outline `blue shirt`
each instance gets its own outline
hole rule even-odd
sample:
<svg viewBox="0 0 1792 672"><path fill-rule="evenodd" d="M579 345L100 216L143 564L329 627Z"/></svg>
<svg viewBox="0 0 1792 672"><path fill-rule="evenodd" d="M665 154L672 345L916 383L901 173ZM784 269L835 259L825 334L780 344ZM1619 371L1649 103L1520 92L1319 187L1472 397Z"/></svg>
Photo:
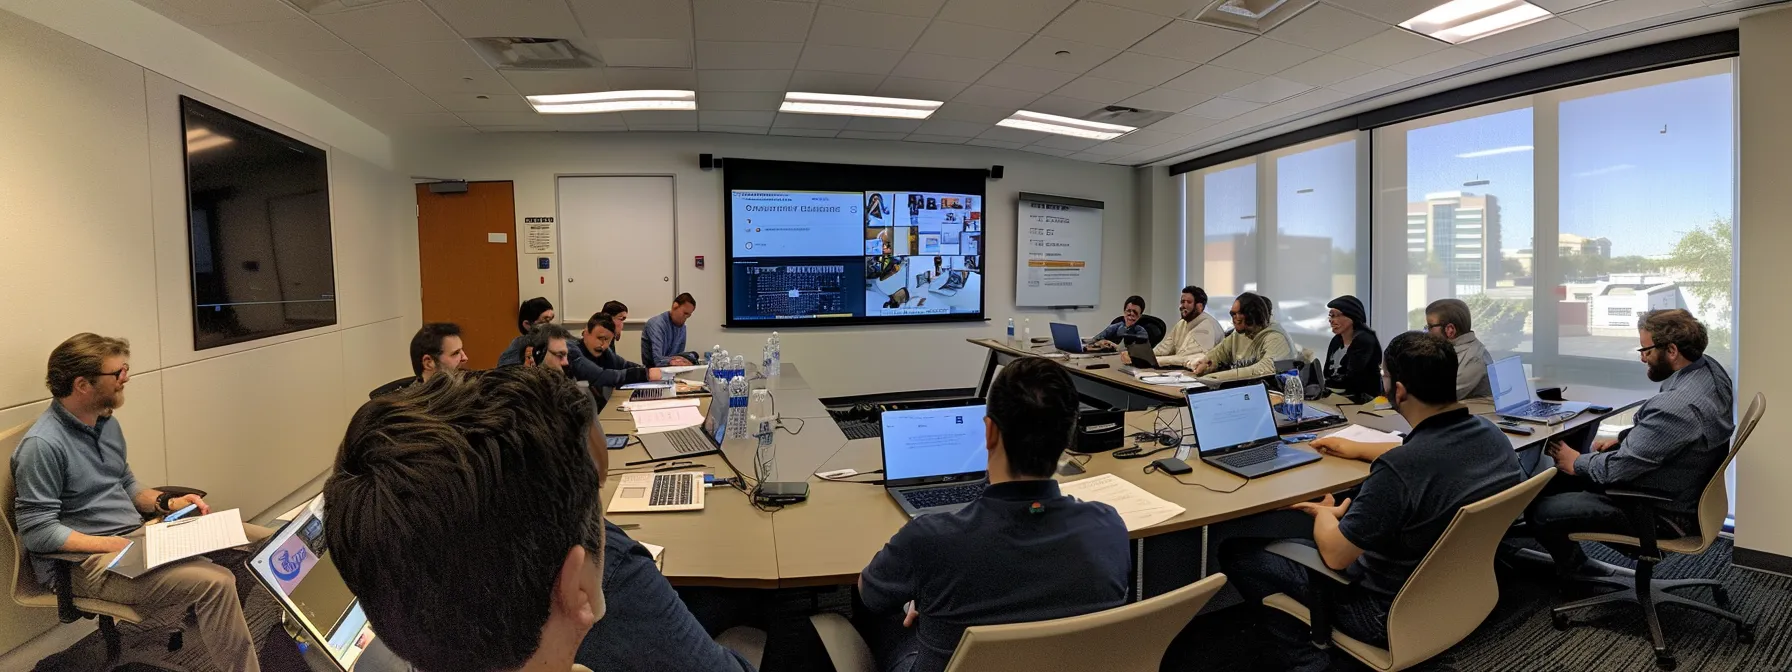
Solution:
<svg viewBox="0 0 1792 672"><path fill-rule="evenodd" d="M669 312L664 312L649 319L645 325L641 336L642 362L649 366L659 367L670 366L670 359L675 356L683 356L693 363L697 363L697 355L686 350L686 326L673 324Z"/></svg>
<svg viewBox="0 0 1792 672"><path fill-rule="evenodd" d="M1705 487L1727 457L1734 426L1734 386L1727 372L1710 357L1702 357L1676 372L1661 384L1660 393L1646 401L1636 413L1634 425L1622 433L1616 447L1603 452L1590 452L1575 459L1575 473L1595 484L1628 488L1675 500L1659 506L1662 513L1694 517Z"/></svg>
<svg viewBox="0 0 1792 672"><path fill-rule="evenodd" d="M498 361L498 366L511 366L523 364L523 356L527 335L525 334L514 338L500 355Z"/></svg>
<svg viewBox="0 0 1792 672"><path fill-rule="evenodd" d="M627 670L645 672L753 672L751 663L712 640L660 572L648 551L614 524L606 521L606 544L604 553L603 588L607 612L584 637L574 661L595 670Z"/></svg>
<svg viewBox="0 0 1792 672"><path fill-rule="evenodd" d="M862 600L871 611L899 615L905 603L913 599L919 614L917 638L921 647L912 667L913 672L939 672L944 670L966 627L1038 621L1081 615L1120 606L1126 602L1130 557L1127 531L1119 515L1106 504L1081 502L1061 494L1055 480L1031 480L991 484L979 499L955 513L925 515L906 524L871 561L860 577Z"/></svg>
<svg viewBox="0 0 1792 672"><path fill-rule="evenodd" d="M1144 343L1149 343L1149 334L1142 323L1136 324L1130 328L1126 326L1124 320L1110 324L1094 338L1098 341L1107 341L1116 344L1120 344L1129 340Z"/></svg>
<svg viewBox="0 0 1792 672"><path fill-rule="evenodd" d="M95 536L118 536L130 532L144 523L133 501L141 489L126 460L126 445L117 419L102 415L94 426L85 425L55 400L29 429L12 455L11 466L17 489L15 504L16 523L24 548L31 553L58 553L74 531ZM32 558L37 580L45 586L51 583L54 563L46 559Z"/></svg>

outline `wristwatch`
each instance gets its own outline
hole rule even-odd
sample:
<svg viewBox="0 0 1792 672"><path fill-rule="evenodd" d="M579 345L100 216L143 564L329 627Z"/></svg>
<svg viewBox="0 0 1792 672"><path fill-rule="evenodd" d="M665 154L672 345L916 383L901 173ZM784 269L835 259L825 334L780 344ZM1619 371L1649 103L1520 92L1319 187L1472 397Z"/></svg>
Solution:
<svg viewBox="0 0 1792 672"><path fill-rule="evenodd" d="M164 492L156 497L155 505L158 511L162 513L170 513L171 511L168 505L168 501L174 497L174 493Z"/></svg>

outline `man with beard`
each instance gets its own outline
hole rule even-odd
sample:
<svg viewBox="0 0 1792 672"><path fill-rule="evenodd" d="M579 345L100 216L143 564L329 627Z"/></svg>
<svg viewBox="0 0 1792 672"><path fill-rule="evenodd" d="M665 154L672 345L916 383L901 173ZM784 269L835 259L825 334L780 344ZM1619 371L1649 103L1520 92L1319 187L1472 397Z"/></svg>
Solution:
<svg viewBox="0 0 1792 672"><path fill-rule="evenodd" d="M128 464L122 429L112 413L124 404L124 389L130 378L129 345L125 340L81 332L62 343L50 354L46 383L54 399L24 437L10 460L17 491L15 503L16 524L24 547L32 554L69 553L87 554L87 559L69 573L73 595L131 605L146 617L143 624L178 626L190 608L198 619L195 632L207 651L207 669L236 672L260 670L231 569L199 557L167 565L134 579L107 572L113 557L131 544L124 536L143 526L145 516L163 516L191 505L200 516L211 511L199 495L175 495L139 485ZM33 556L32 568L39 583L48 586L54 581L52 560ZM267 537L270 529L244 524L245 534L252 542Z"/></svg>
<svg viewBox="0 0 1792 672"><path fill-rule="evenodd" d="M1190 285L1182 289L1179 305L1180 319L1161 342L1152 350L1163 367L1193 366L1199 358L1221 341L1222 330L1217 320L1205 313L1208 296L1201 287Z"/></svg>
<svg viewBox="0 0 1792 672"><path fill-rule="evenodd" d="M1660 391L1636 412L1634 425L1614 439L1593 440L1590 452L1583 454L1561 441L1553 442L1547 450L1559 472L1526 514L1538 540L1553 556L1559 575L1606 574L1610 568L1590 560L1568 534L1598 532L1635 536L1639 535L1626 510L1602 492L1611 487L1670 498L1657 506L1654 524L1660 538L1697 536L1697 508L1705 486L1727 456L1734 425L1733 382L1719 363L1703 354L1709 340L1705 326L1686 310L1670 309L1647 312L1639 322L1640 356L1652 381L1661 383Z"/></svg>

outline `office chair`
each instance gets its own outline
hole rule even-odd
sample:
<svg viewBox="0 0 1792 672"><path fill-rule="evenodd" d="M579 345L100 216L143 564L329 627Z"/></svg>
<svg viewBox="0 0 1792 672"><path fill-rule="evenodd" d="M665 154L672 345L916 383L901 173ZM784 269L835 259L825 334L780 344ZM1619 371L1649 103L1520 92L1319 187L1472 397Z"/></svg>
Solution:
<svg viewBox="0 0 1792 672"><path fill-rule="evenodd" d="M1167 335L1167 325L1159 318L1149 315L1142 315L1137 323L1144 327L1147 333L1149 346L1156 347ZM1124 315L1113 319L1109 324L1116 324L1124 321Z"/></svg>
<svg viewBox="0 0 1792 672"><path fill-rule="evenodd" d="M1329 620L1332 585L1349 585L1353 580L1326 566L1316 548L1292 542L1272 543L1267 550L1305 566L1310 571L1312 591L1320 603L1319 608L1312 610L1282 592L1265 598L1262 603L1310 624L1313 645L1326 650L1334 644L1370 668L1386 672L1411 668L1454 646L1480 625L1498 601L1498 586L1494 572L1495 551L1506 531L1557 472L1553 467L1505 491L1463 507L1396 596L1387 618L1388 648L1382 649L1332 630Z"/></svg>
<svg viewBox="0 0 1792 672"><path fill-rule="evenodd" d="M1638 604L1644 613L1658 668L1671 671L1678 665L1665 639L1657 611L1657 605L1674 605L1718 616L1734 623L1739 643L1753 644L1757 623L1733 612L1727 591L1721 581L1705 579L1655 580L1654 567L1666 558L1661 551L1685 555L1701 555L1712 545L1721 531L1728 507L1725 472L1765 412L1767 401L1764 393L1757 393L1737 426L1730 451L1704 489L1698 507L1698 535L1671 539L1656 539L1655 503L1673 501L1667 498L1634 491L1607 489L1604 493L1626 507L1639 536L1598 533L1569 534L1571 540L1602 543L1637 561L1634 576L1576 577L1574 581L1619 588L1611 592L1557 606L1552 611L1552 624L1560 631L1570 626L1568 613L1601 604L1624 602ZM1712 590L1716 605L1690 600L1668 591L1705 586Z"/></svg>
<svg viewBox="0 0 1792 672"><path fill-rule="evenodd" d="M9 465L0 471L0 517L0 558L10 556L12 565L11 598L20 606L32 608L57 608L59 622L66 624L81 619L97 619L106 651L106 670L136 661L126 660L116 622L141 623L143 616L132 606L98 599L74 596L71 589L71 571L87 558L87 554L73 553L42 554L54 561L56 584L53 590L39 583L17 532L15 510L17 494L12 471ZM33 423L26 423L0 433L0 455L11 456ZM205 496L205 492L186 488L166 486L157 489L179 495L195 494ZM182 646L181 631L175 630L170 634L167 651L178 651Z"/></svg>
<svg viewBox="0 0 1792 672"><path fill-rule="evenodd" d="M1214 574L1200 581L1153 598L1090 614L1039 622L967 627L945 672L1034 672L1040 670L1101 670L1105 672L1157 672L1167 647L1206 603L1225 585L1225 574ZM876 667L869 650L843 617L829 613L811 617L836 670L843 672L875 671Z"/></svg>

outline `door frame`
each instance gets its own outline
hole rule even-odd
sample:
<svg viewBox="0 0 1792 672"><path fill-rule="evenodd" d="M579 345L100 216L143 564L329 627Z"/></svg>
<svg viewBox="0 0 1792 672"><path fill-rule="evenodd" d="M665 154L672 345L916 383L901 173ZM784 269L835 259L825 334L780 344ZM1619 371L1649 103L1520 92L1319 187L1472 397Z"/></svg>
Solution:
<svg viewBox="0 0 1792 672"><path fill-rule="evenodd" d="M678 177L676 173L662 172L625 172L621 173L601 172L554 173L556 226L555 234L556 254L560 263L560 279L556 291L557 305L564 307L566 303L564 297L565 287L564 274L566 267L564 258L566 247L563 240L566 222L562 214L559 179L564 178L595 177L668 177L672 184L672 250L673 264L671 274L672 289L675 297L682 290L678 263L679 253L679 215ZM632 321L645 324L645 318Z"/></svg>

